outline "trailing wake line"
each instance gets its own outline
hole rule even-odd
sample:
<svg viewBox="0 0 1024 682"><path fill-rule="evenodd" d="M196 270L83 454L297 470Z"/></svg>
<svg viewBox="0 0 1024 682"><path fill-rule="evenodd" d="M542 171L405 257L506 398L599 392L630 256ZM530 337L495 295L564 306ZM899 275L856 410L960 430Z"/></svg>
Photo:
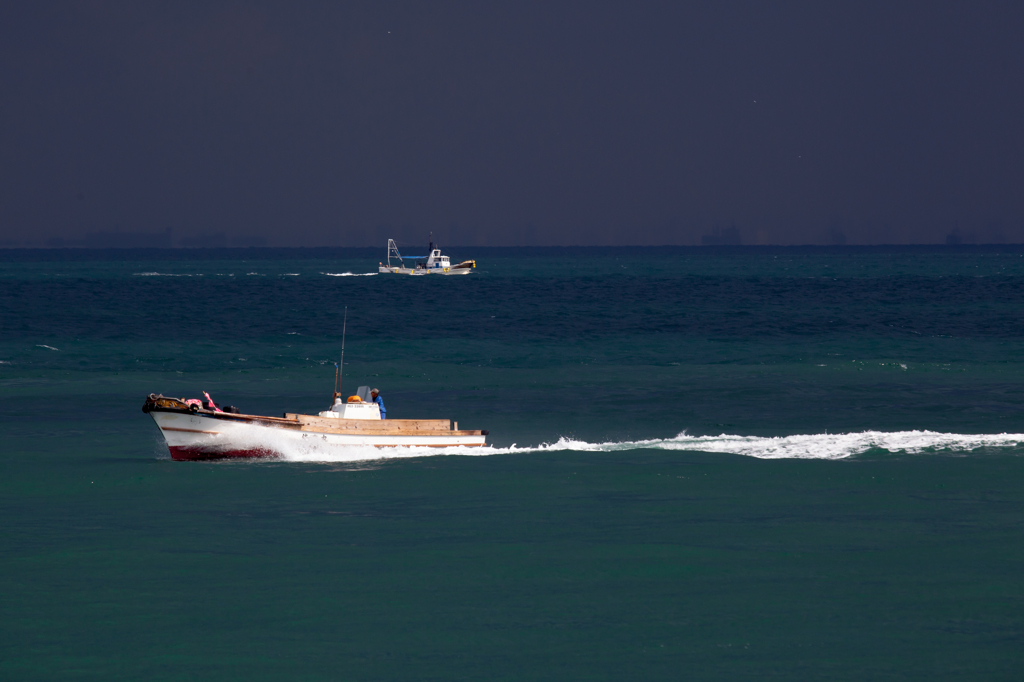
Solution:
<svg viewBox="0 0 1024 682"><path fill-rule="evenodd" d="M649 449L732 454L765 459L843 459L872 450L884 450L895 453L917 454L927 452L966 452L985 447L1014 447L1024 444L1024 434L958 434L927 431L911 431L891 432L867 431L858 433L794 435L779 437L760 437L722 434L718 436L689 436L684 432L672 438L616 442L592 443L562 437L557 442L530 447L471 447L430 448L389 447L381 448L354 446L341 452L321 450L313 443L299 447L283 439L279 442L265 441L260 445L276 452L286 461L329 462L344 462L443 455L480 456L557 451L610 452Z"/></svg>
<svg viewBox="0 0 1024 682"><path fill-rule="evenodd" d="M379 273L372 272L368 273L354 273L350 272L338 273L321 272L319 273L328 276L336 277L359 276L375 276Z"/></svg>
<svg viewBox="0 0 1024 682"><path fill-rule="evenodd" d="M1014 447L1024 442L1024 434L985 434L967 435L914 430L916 431L888 432L871 431L843 434L819 434L772 437L741 436L724 434L717 436L688 436L684 432L671 439L657 439L628 442L592 444L563 438L553 445L540 447L536 449L568 449L588 451L614 451L645 448L734 454L766 459L798 458L807 459L842 459L875 449L914 454L930 451L966 452L984 447Z"/></svg>

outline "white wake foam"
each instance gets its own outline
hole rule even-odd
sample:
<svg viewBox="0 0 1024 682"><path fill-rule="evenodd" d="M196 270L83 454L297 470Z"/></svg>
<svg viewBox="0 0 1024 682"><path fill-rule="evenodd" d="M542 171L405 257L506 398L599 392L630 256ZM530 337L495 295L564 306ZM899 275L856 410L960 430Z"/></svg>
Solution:
<svg viewBox="0 0 1024 682"><path fill-rule="evenodd" d="M918 454L928 452L966 452L984 447L1014 447L1024 442L1024 434L984 434L970 435L921 431L883 432L867 431L858 433L797 435L778 437L759 437L722 434L718 436L689 436L684 432L673 438L595 444L563 438L554 444L540 446L539 450L615 451L637 449L656 449L735 454L765 459L797 458L804 459L842 459L873 450L884 450L895 453Z"/></svg>
<svg viewBox="0 0 1024 682"><path fill-rule="evenodd" d="M157 272L140 272L132 274L135 276L149 276L172 277L191 277L195 275L191 274L162 273Z"/></svg>
<svg viewBox="0 0 1024 682"><path fill-rule="evenodd" d="M764 459L816 459L839 460L874 450L913 454L936 452L969 452L980 448L1015 447L1024 443L1024 434L980 434L972 435L919 431L886 432L868 431L859 433L796 435L772 438L723 434L718 436L688 436L684 432L673 438L597 443L561 438L557 442L531 447L464 447L434 448L351 446L340 447L314 443L297 443L283 438L276 442L263 440L258 445L273 451L286 461L325 462L351 462L368 460L446 455L483 456L504 454L561 451L608 452L647 449L733 454Z"/></svg>
<svg viewBox="0 0 1024 682"><path fill-rule="evenodd" d="M375 272L365 273L354 273L350 272L338 273L321 272L319 273L328 276L337 277L360 276L374 276L380 273Z"/></svg>

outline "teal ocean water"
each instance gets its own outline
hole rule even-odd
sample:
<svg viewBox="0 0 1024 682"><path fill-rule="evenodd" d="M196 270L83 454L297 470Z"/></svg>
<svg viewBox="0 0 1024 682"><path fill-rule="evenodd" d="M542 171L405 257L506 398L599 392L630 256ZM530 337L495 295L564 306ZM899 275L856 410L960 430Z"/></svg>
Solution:
<svg viewBox="0 0 1024 682"><path fill-rule="evenodd" d="M475 257L479 268L469 277L376 276L382 250L0 251L0 679L452 680L457 679L1020 679L1024 635L1024 247L809 248L447 249L455 261ZM380 387L391 418L452 418L463 428L490 430L489 447L477 451L283 452L277 460L173 463L142 403L146 393L213 398L248 413L317 412L330 402L345 305L348 309L344 391L366 384Z"/></svg>

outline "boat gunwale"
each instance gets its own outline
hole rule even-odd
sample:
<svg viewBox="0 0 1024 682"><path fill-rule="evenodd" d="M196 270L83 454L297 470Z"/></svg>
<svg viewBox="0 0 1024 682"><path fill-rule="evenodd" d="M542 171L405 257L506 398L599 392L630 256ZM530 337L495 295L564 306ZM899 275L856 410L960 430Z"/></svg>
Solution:
<svg viewBox="0 0 1024 682"><path fill-rule="evenodd" d="M348 420L324 418L313 415L296 415L291 418L284 418L223 412L201 409L195 410L167 407L150 406L148 413L161 412L179 414L186 416L195 416L239 423L246 423L313 433L337 434L356 433L363 435L394 436L488 436L489 432L482 430L421 429L411 429L402 433L402 429L382 428L366 428L376 420ZM400 424L442 420L381 420L382 425L387 422ZM346 422L337 424L305 422L298 417L335 422ZM343 428L351 423L352 428ZM158 423L158 428L165 428Z"/></svg>

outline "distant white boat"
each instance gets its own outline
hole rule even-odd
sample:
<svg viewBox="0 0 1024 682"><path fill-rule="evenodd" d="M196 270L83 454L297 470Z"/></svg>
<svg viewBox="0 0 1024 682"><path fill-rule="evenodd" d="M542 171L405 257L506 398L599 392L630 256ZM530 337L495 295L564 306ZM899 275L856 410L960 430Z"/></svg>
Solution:
<svg viewBox="0 0 1024 682"><path fill-rule="evenodd" d="M460 275L469 274L476 266L475 260L467 260L452 266L449 257L441 254L441 250L433 243L431 237L427 256L402 256L393 239L388 239L388 256L386 266L382 261L379 265L379 274L396 274L419 275L433 274L446 275ZM405 260L413 261L413 267L406 267ZM398 265L392 264L392 259L396 260Z"/></svg>

